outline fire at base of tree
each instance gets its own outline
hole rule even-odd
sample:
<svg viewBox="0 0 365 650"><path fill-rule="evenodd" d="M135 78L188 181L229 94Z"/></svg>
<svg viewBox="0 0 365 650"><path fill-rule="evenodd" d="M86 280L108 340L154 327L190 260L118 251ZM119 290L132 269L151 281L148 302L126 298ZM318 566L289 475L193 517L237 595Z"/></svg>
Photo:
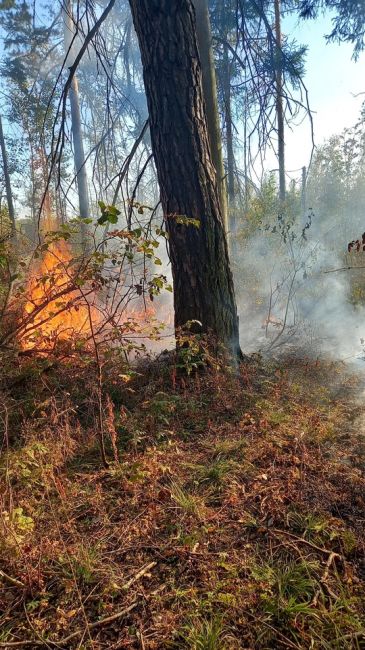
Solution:
<svg viewBox="0 0 365 650"><path fill-rule="evenodd" d="M365 5L355 0L116 0L88 1L0 0L1 63L0 144L0 648L65 648L69 650L359 650L365 647L365 407L365 277L364 273L365 109L354 66L363 60ZM337 61L338 49L327 50L326 43L351 44L353 61ZM317 20L316 29L302 31L305 19ZM327 35L319 52L318 32L322 27Z"/></svg>

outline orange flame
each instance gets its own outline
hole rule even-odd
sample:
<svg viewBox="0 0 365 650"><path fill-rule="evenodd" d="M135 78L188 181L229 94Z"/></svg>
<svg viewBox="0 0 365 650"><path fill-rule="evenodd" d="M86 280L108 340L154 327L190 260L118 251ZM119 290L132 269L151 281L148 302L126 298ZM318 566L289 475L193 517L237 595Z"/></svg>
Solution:
<svg viewBox="0 0 365 650"><path fill-rule="evenodd" d="M36 347L44 349L50 348L58 340L67 340L90 332L90 315L89 308L80 291L75 287L71 267L73 256L69 245L64 239L50 243L28 284L28 300L25 306L25 313L31 317L25 331L24 344L27 349Z"/></svg>
<svg viewBox="0 0 365 650"><path fill-rule="evenodd" d="M113 298L109 304L107 291L97 305L87 302L94 291L88 283L78 287L77 280L77 268L74 264L74 255L69 243L62 238L49 242L40 261L35 265L28 284L27 299L25 306L25 323L21 338L23 348L30 350L52 350L58 341L69 341L74 342L94 336L99 340L101 335L106 341L113 330L120 330L121 335L128 337L135 332L137 338L149 337L150 332L155 339L162 319L157 319L157 312L168 310L165 317L168 325L171 314L171 307L146 303L140 295L122 308L113 313L114 305L119 302ZM58 231L57 225L53 219L49 217L44 219L47 232ZM94 323L96 328L92 329ZM113 335L110 340L114 340Z"/></svg>

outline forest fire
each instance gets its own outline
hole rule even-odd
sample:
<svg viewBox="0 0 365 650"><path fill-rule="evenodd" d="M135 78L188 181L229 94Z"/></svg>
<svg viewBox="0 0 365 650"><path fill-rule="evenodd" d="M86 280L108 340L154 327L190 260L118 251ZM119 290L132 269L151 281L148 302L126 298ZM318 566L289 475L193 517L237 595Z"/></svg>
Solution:
<svg viewBox="0 0 365 650"><path fill-rule="evenodd" d="M24 310L25 318L21 338L23 348L29 350L51 350L61 341L76 342L91 338L93 334L99 339L110 339L111 330L119 331L121 335L143 337L150 336L152 329L158 330L156 305L151 303L146 304L141 296L127 304L115 298L119 295L119 288L110 300L107 292L103 292L98 298L98 307L96 307L96 295L97 289L92 281L83 279L82 273L74 263L74 256L71 245L65 239L57 237L55 241L51 240L41 257L33 266L27 289L27 298ZM52 235L57 232L56 225L49 220L46 231ZM92 324L96 326L92 332Z"/></svg>
<svg viewBox="0 0 365 650"><path fill-rule="evenodd" d="M34 348L49 349L59 340L69 340L90 333L90 316L93 310L87 303L75 281L74 269L71 265L73 257L68 241L62 239L49 244L40 262L34 270L28 283L28 299L25 307L25 311L29 318L29 323L26 328L23 343L24 347L28 349Z"/></svg>
<svg viewBox="0 0 365 650"><path fill-rule="evenodd" d="M0 0L0 649L25 648L175 650L365 650L365 232L364 216L365 194L365 0L61 0Z"/></svg>

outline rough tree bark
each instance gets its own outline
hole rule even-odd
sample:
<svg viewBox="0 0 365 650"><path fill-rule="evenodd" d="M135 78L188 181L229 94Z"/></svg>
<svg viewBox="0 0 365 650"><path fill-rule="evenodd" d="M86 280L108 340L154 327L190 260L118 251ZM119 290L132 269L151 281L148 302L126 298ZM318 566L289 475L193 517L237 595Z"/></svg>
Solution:
<svg viewBox="0 0 365 650"><path fill-rule="evenodd" d="M15 236L16 229L15 216L15 212L12 193L10 176L9 171L7 154L2 124L2 119L0 115L0 144L2 156L6 193L8 207L9 217L11 225L12 236Z"/></svg>
<svg viewBox="0 0 365 650"><path fill-rule="evenodd" d="M71 112L72 133L74 149L74 160L77 182L80 218L90 218L89 196L88 192L87 173L85 165L85 158L83 142L81 116L79 101L78 81L76 74L73 77L69 93ZM74 29L72 0L67 0L64 10L64 30L65 52L67 59L67 66L73 65L74 55L73 41L74 35Z"/></svg>
<svg viewBox="0 0 365 650"><path fill-rule="evenodd" d="M229 226L227 198L221 134L218 105L216 75L212 45L212 38L209 14L208 4L207 0L192 0L194 6L196 17L196 32L202 72L203 93L206 107L207 124L212 158L215 169L222 214L226 233L228 232Z"/></svg>
<svg viewBox="0 0 365 650"><path fill-rule="evenodd" d="M283 90L282 50L281 17L281 4L280 0L274 0L275 20L276 54L276 63L277 67L276 74L276 105L277 121L278 143L279 182L279 197L281 202L285 201L286 190L285 167L285 149L284 126Z"/></svg>
<svg viewBox="0 0 365 650"><path fill-rule="evenodd" d="M211 332L228 346L234 355L239 355L238 320L226 241L215 178L215 172L211 156L202 86L202 76L196 36L195 15L191 0L130 0L134 23L140 45L149 113L152 144L160 188L161 200L170 239L169 243L174 285L175 327L183 327L188 321L197 320L202 323L201 332ZM175 215L182 215L200 220L200 228L179 224Z"/></svg>

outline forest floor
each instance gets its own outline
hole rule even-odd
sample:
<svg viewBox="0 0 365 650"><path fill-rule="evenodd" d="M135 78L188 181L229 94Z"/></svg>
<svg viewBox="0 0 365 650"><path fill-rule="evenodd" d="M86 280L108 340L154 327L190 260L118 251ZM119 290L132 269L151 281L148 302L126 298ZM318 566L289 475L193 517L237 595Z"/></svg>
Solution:
<svg viewBox="0 0 365 650"><path fill-rule="evenodd" d="M98 398L92 362L54 361L19 356L1 379L1 417L5 432L0 464L1 517L0 526L0 647L107 649L127 648L144 650L178 648L191 650L365 648L365 430L361 400L362 381L350 374L341 364L292 358L269 363L254 357L241 365L237 373L215 367L186 378L178 374L171 359L142 364L132 373L114 363L104 366L103 401L103 427L109 467L102 467L98 441Z"/></svg>

